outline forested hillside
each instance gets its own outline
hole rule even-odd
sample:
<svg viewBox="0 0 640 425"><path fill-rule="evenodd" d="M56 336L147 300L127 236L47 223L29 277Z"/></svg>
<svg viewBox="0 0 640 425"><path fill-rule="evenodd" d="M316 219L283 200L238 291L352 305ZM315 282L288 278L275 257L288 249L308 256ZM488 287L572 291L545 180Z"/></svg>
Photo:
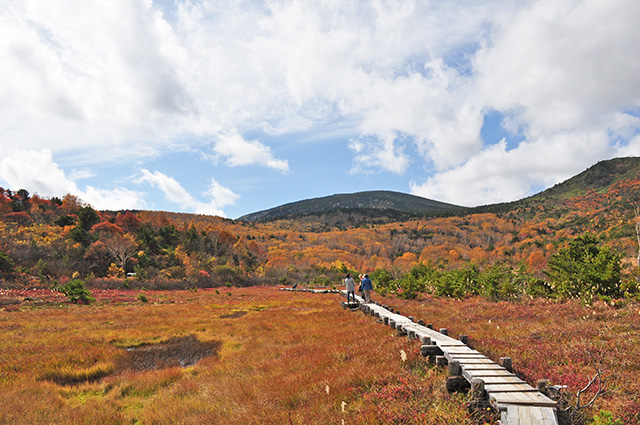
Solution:
<svg viewBox="0 0 640 425"><path fill-rule="evenodd" d="M637 172L638 159L632 158L598 164L575 181L548 191L516 203L487 207L469 214L383 223L371 223L333 227L322 223L319 216L310 221L291 219L259 223L229 220L210 216L144 211L97 211L74 196L45 199L24 190L0 190L0 275L4 287L49 287L65 283L74 274L96 287L136 287L159 288L286 283L316 284L338 284L341 274L347 271L374 273L379 289L410 295L416 291L440 291L443 295L462 296L467 292L506 291L509 296L530 295L557 291L558 285L575 285L571 277L562 278L553 269L564 255L579 255L569 249L580 249L592 257L602 254L608 263L615 263L610 276L596 279L617 279L621 286L608 293L618 296L633 292L637 265L636 207L640 198L640 177ZM602 164L608 172L603 185ZM569 280L555 283L553 278ZM465 286L460 281L474 283Z"/></svg>
<svg viewBox="0 0 640 425"><path fill-rule="evenodd" d="M382 223L405 220L413 218L448 215L464 212L467 208L403 193L388 191L369 191L350 194L340 194L290 203L267 210L249 214L239 218L239 220L251 222L260 222L273 221L281 219L295 219L299 221L315 221L333 227L342 227L367 223Z"/></svg>

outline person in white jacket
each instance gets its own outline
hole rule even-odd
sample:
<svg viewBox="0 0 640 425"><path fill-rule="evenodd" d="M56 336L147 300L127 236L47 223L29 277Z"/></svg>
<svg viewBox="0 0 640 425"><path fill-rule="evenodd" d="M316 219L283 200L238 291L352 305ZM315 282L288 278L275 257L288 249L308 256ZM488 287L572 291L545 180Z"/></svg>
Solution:
<svg viewBox="0 0 640 425"><path fill-rule="evenodd" d="M355 282L353 278L351 278L350 274L347 274L344 280L345 286L346 286L347 296L347 302L349 302L350 295L352 296L354 304L356 300L355 297Z"/></svg>

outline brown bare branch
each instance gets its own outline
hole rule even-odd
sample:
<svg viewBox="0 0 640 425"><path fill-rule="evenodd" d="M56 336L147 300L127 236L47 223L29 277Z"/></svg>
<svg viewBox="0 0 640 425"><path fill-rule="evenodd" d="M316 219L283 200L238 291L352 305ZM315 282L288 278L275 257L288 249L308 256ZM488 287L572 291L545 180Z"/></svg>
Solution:
<svg viewBox="0 0 640 425"><path fill-rule="evenodd" d="M570 406L565 409L565 411L571 410L570 417L574 417L580 410L590 407L595 401L599 397L607 393L609 391L604 388L601 376L601 370L598 368L596 368L597 373L593 377L586 386L577 392L577 397L575 406ZM597 381L597 390L596 392L588 403L584 405L580 404L582 394L589 390Z"/></svg>

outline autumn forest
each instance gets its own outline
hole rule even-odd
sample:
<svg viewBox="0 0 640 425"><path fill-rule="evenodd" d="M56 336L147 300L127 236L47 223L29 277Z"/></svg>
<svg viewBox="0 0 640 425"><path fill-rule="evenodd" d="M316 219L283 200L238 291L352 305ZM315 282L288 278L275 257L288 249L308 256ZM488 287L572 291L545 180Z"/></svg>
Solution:
<svg viewBox="0 0 640 425"><path fill-rule="evenodd" d="M97 211L73 195L46 199L25 190L0 189L0 273L6 287L50 287L66 283L74 274L97 288L143 287L151 289L290 284L325 286L339 283L342 274L348 271L378 274L379 289L399 293L442 288L435 280L458 279L450 274L466 270L478 279L483 272L499 275L505 285L516 285L503 294L508 297L545 295L576 296L585 288L566 288L564 292L555 290L563 282L553 282L553 278L564 278L552 269L570 249L571 241L579 241L584 249L595 249L612 268L616 284L600 290L591 287L587 292L618 297L635 293L637 269L636 205L640 194L640 178L625 178L608 185L605 190L595 190L591 187L576 195L532 197L510 205L497 205L494 210L379 224L358 223L348 226L354 214L335 212L332 220L340 225L327 226L327 218L284 219L261 223L253 223L208 216L146 211ZM442 293L462 297L479 289L468 287ZM423 281L408 283L402 279L412 271Z"/></svg>

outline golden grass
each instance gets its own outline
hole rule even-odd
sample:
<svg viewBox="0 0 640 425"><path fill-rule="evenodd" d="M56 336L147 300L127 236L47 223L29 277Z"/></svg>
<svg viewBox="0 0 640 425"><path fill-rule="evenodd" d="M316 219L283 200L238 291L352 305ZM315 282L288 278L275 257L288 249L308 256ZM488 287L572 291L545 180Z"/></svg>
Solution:
<svg viewBox="0 0 640 425"><path fill-rule="evenodd" d="M283 292L273 288L233 288L220 295L213 291L148 293L149 303L100 304L29 309L0 313L0 423L24 424L43 423L87 424L192 424L213 423L236 424L343 424L384 424L389 423L470 424L461 396L451 396L444 390L445 372L428 366L418 353L418 344L395 336L392 331L360 313L341 310L338 296ZM120 366L127 347L145 347L191 335L201 342L219 341L215 348L217 353L185 368L171 367L149 370L129 370ZM402 361L401 350L406 353L406 361Z"/></svg>

